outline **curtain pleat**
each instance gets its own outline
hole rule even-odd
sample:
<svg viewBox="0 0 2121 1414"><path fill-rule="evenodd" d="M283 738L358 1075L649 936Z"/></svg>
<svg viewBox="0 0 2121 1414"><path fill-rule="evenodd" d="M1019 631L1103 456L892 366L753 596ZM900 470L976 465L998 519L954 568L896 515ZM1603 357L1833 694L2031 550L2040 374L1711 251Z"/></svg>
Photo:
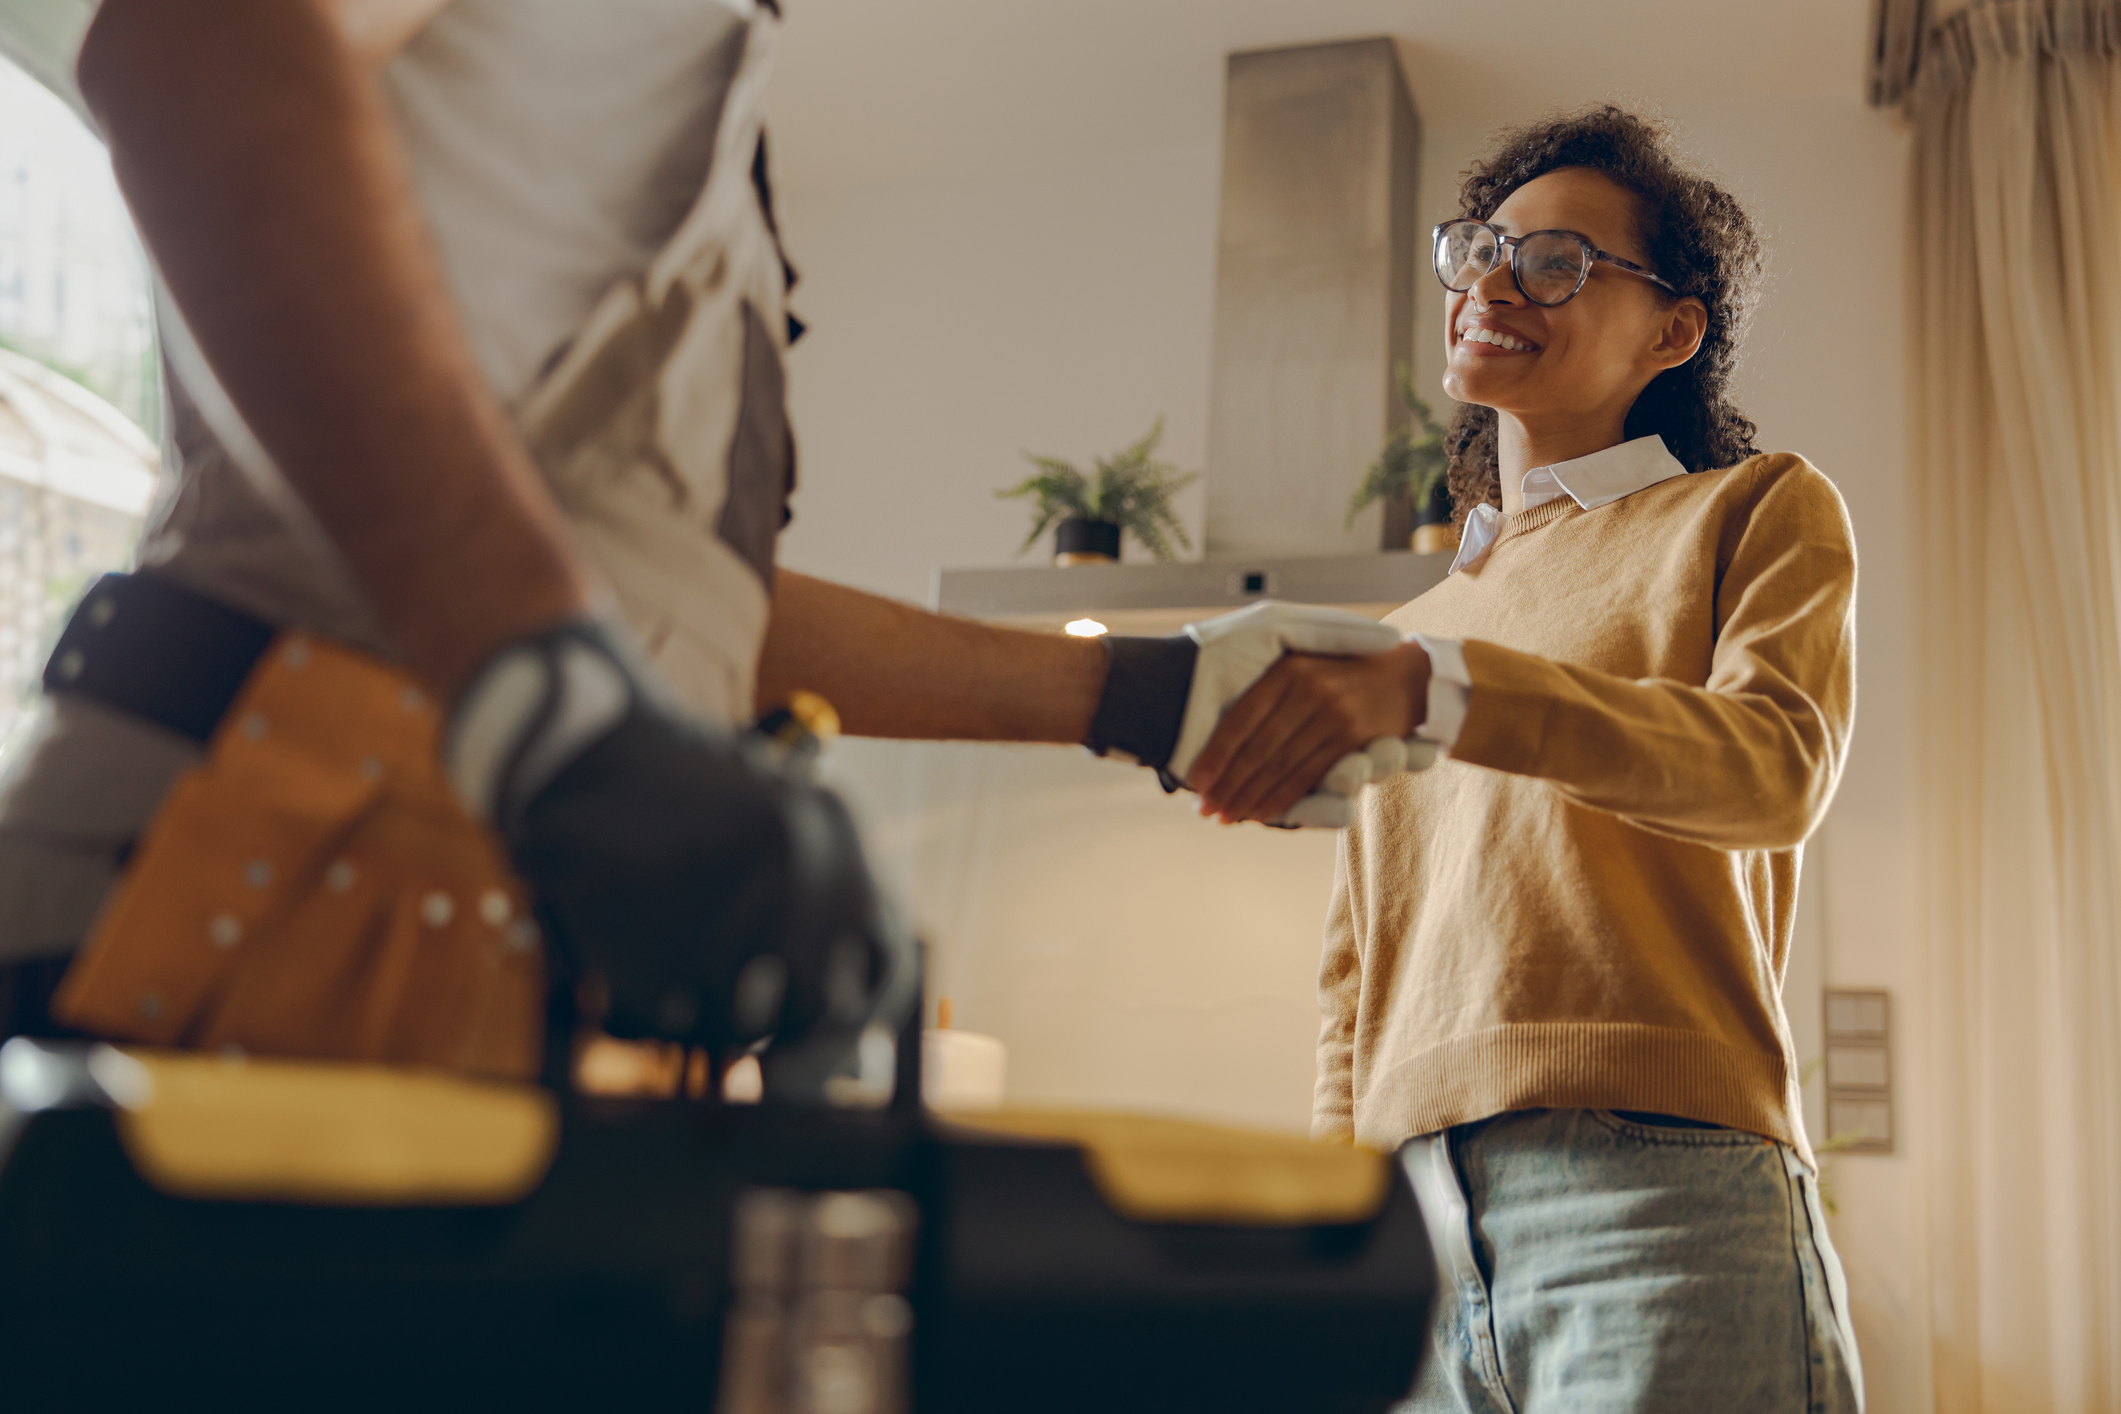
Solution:
<svg viewBox="0 0 2121 1414"><path fill-rule="evenodd" d="M1869 100L1874 106L1891 106L1900 103L1913 83L1919 70L1924 39L1931 27L1931 0L1873 0L1872 45L1868 76Z"/></svg>
<svg viewBox="0 0 2121 1414"><path fill-rule="evenodd" d="M2084 0L1985 0L1931 35L1907 107L1916 129L1910 234L1912 467L1921 597L1921 813L1930 991L1932 1330L1938 1408L1956 1414L2104 1413L2121 1407L2121 851L2121 291L2121 7Z"/></svg>

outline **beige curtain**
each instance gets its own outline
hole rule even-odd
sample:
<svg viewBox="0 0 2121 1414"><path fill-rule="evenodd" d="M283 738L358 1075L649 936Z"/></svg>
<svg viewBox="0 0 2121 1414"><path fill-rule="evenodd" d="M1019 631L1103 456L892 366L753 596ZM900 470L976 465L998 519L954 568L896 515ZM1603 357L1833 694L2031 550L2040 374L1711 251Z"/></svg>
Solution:
<svg viewBox="0 0 2121 1414"><path fill-rule="evenodd" d="M1926 1160L1933 1266L1931 1323L1937 1409L1955 1414L2108 1414L2121 1408L2121 713L2121 4L2068 0L1984 0L1929 34L1906 107L1916 127L1911 234L1912 489L1921 590L1924 935L1932 951Z"/></svg>
<svg viewBox="0 0 2121 1414"><path fill-rule="evenodd" d="M1868 87L1871 104L1887 107L1903 101L1918 72L1924 44L1932 23L1931 0L1873 0L1871 30L1872 38L1868 69Z"/></svg>

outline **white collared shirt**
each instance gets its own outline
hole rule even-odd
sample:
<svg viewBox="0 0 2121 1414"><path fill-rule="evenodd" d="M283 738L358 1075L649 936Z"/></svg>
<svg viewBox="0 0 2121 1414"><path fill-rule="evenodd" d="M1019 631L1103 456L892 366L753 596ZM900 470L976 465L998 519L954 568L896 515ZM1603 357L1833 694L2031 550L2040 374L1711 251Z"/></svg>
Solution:
<svg viewBox="0 0 2121 1414"><path fill-rule="evenodd" d="M1577 459L1530 469L1520 482L1524 503L1520 514L1567 496L1585 511L1596 509L1686 472L1657 435L1627 441ZM1431 671L1426 718L1416 735L1448 748L1455 743L1465 718L1471 685L1460 640L1410 633L1430 656ZM1473 508L1449 573L1455 573L1487 556L1508 519L1493 507L1484 504Z"/></svg>
<svg viewBox="0 0 2121 1414"><path fill-rule="evenodd" d="M1584 510L1593 510L1668 479L1685 474L1685 468L1671 456L1660 436L1652 435L1621 443L1577 459L1527 470L1521 481L1524 503L1520 514L1568 495ZM1484 504L1473 508L1450 570L1453 574L1484 557L1499 535L1507 517L1493 507Z"/></svg>

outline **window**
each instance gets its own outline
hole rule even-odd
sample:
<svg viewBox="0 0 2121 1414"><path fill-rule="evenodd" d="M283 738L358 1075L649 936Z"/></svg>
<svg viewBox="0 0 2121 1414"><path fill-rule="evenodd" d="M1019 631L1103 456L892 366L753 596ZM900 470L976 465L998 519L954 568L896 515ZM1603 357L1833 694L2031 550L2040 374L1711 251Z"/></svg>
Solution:
<svg viewBox="0 0 2121 1414"><path fill-rule="evenodd" d="M0 736L11 732L35 699L42 663L66 610L90 578L127 563L154 489L162 392L146 269L102 147L67 107L22 71L0 59Z"/></svg>

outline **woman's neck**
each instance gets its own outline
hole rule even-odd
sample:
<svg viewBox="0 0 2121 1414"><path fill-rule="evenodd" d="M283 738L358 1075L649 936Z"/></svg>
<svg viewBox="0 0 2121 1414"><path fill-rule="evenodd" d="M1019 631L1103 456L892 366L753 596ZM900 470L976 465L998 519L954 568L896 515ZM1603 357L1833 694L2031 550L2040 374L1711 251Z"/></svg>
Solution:
<svg viewBox="0 0 2121 1414"><path fill-rule="evenodd" d="M1523 479L1530 470L1580 458L1623 442L1626 408L1615 414L1548 419L1528 423L1510 412L1498 411L1497 455L1504 514L1513 516L1524 509Z"/></svg>

